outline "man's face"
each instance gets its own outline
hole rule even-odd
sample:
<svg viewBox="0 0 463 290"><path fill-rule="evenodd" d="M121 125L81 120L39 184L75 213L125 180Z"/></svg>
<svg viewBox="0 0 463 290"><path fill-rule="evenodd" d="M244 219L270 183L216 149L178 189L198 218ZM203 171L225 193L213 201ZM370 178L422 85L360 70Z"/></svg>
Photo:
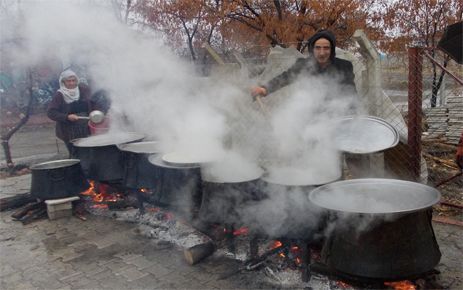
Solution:
<svg viewBox="0 0 463 290"><path fill-rule="evenodd" d="M321 67L324 67L328 65L330 61L331 48L331 44L330 41L324 38L319 38L321 39L316 40L314 44L314 46L313 53L316 60Z"/></svg>

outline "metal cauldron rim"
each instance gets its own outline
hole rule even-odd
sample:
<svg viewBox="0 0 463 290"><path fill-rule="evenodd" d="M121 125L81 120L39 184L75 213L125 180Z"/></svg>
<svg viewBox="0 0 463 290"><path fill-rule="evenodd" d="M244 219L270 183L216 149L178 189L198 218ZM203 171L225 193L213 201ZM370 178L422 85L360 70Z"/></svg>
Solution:
<svg viewBox="0 0 463 290"><path fill-rule="evenodd" d="M441 195L438 190L429 186L415 182L394 179L378 178L365 178L359 179L344 180L331 183L313 189L308 196L309 200L314 204L324 209L333 211L354 214L397 214L410 213L423 210L431 207L440 201ZM338 192L342 191L342 188L346 186L357 186L364 189L368 186L375 185L371 188L376 189L385 184L395 186L400 186L406 189L414 190L412 188L419 189L424 193L430 194L429 198L417 207L406 206L405 208L394 210L373 211L371 208L363 210L355 210L333 206L321 203L317 198L320 194L326 193L334 189ZM346 200L343 205L349 204Z"/></svg>
<svg viewBox="0 0 463 290"><path fill-rule="evenodd" d="M54 160L40 163L29 166L31 170L48 170L62 168L74 165L80 163L80 159L62 159L58 160Z"/></svg>

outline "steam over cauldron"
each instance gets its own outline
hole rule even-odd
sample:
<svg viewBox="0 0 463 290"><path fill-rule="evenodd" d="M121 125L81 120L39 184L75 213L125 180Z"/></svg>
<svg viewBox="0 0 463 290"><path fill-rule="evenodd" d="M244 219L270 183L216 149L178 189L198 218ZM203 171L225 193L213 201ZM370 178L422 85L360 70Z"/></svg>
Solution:
<svg viewBox="0 0 463 290"><path fill-rule="evenodd" d="M341 168L329 168L325 171L321 170L286 167L275 167L268 167L266 174L262 177L261 189L265 197L256 208L249 210L249 216L254 217L257 221L250 224L259 224L264 229L255 229L258 231L265 230L265 234L275 238L285 237L286 238L312 240L321 227L320 209L312 204L307 197L311 190L320 185L337 180L341 175ZM263 210L267 212L261 216L252 213L257 213Z"/></svg>

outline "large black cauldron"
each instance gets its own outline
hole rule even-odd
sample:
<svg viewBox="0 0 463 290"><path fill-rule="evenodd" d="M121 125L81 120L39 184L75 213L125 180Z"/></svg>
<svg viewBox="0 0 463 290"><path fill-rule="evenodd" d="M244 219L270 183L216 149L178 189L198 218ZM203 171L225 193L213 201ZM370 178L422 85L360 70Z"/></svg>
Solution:
<svg viewBox="0 0 463 290"><path fill-rule="evenodd" d="M163 161L163 154L157 154L149 156L148 161L156 168L158 177L154 191L154 196L156 196L156 201L162 205L172 206L188 213L191 213L194 209L199 207L202 192L201 185L201 181L200 168L199 164L194 164L182 166L178 165L172 165Z"/></svg>
<svg viewBox="0 0 463 290"><path fill-rule="evenodd" d="M379 279L402 279L414 277L432 270L438 263L441 256L431 223L432 213L431 206L439 201L440 193L435 189L421 184L405 181L389 179L356 179L337 182L317 188L310 193L310 200L318 206L329 211L332 217L331 232L326 240L322 250L322 260L329 268L354 276Z"/></svg>
<svg viewBox="0 0 463 290"><path fill-rule="evenodd" d="M82 172L80 165L80 161L76 159L65 159L63 160L58 160L41 163L33 165L30 168L32 172L31 195L42 200L63 198L65 197L74 196L87 189L89 186Z"/></svg>
<svg viewBox="0 0 463 290"><path fill-rule="evenodd" d="M203 193L199 216L200 221L207 224L214 223L229 225L240 224L244 222L241 219L243 208L248 205L254 202L258 202L262 198L259 188L259 178L263 175L263 170L256 166L244 168L239 168L235 171L231 170L226 170L228 174L222 175L220 173L222 167L230 165L219 163L205 164L201 169L203 184Z"/></svg>
<svg viewBox="0 0 463 290"><path fill-rule="evenodd" d="M124 184L127 188L136 189L156 189L159 177L159 169L148 160L149 156L160 152L159 147L159 143L155 141L148 141L146 142L137 142L118 145L118 148L123 152L124 158Z"/></svg>
<svg viewBox="0 0 463 290"><path fill-rule="evenodd" d="M87 178L98 181L109 182L119 182L123 180L124 174L124 157L122 153L117 147L117 145L141 140L145 137L143 134L135 133L108 133L106 134L90 136L91 137L77 139L72 141L77 150L77 155L81 162L82 169Z"/></svg>

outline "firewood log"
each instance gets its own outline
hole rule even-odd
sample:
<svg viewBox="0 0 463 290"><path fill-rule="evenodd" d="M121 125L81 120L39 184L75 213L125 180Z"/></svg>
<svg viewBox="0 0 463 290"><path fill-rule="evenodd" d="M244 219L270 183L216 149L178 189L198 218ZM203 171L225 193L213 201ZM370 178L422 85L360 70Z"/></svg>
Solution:
<svg viewBox="0 0 463 290"><path fill-rule="evenodd" d="M36 201L36 198L34 197L29 193L24 193L26 194L20 194L13 196L0 199L0 211L3 211L20 207L32 202Z"/></svg>
<svg viewBox="0 0 463 290"><path fill-rule="evenodd" d="M30 211L37 208L45 206L43 204L43 202L31 202L33 203L29 203L25 206L15 211L11 216L12 218L16 219L20 219L24 216Z"/></svg>
<svg viewBox="0 0 463 290"><path fill-rule="evenodd" d="M205 258L209 256L214 252L215 248L214 244L211 240L207 242L202 244L198 244L189 248L185 249L184 250L184 256L189 265L193 265L197 263Z"/></svg>

